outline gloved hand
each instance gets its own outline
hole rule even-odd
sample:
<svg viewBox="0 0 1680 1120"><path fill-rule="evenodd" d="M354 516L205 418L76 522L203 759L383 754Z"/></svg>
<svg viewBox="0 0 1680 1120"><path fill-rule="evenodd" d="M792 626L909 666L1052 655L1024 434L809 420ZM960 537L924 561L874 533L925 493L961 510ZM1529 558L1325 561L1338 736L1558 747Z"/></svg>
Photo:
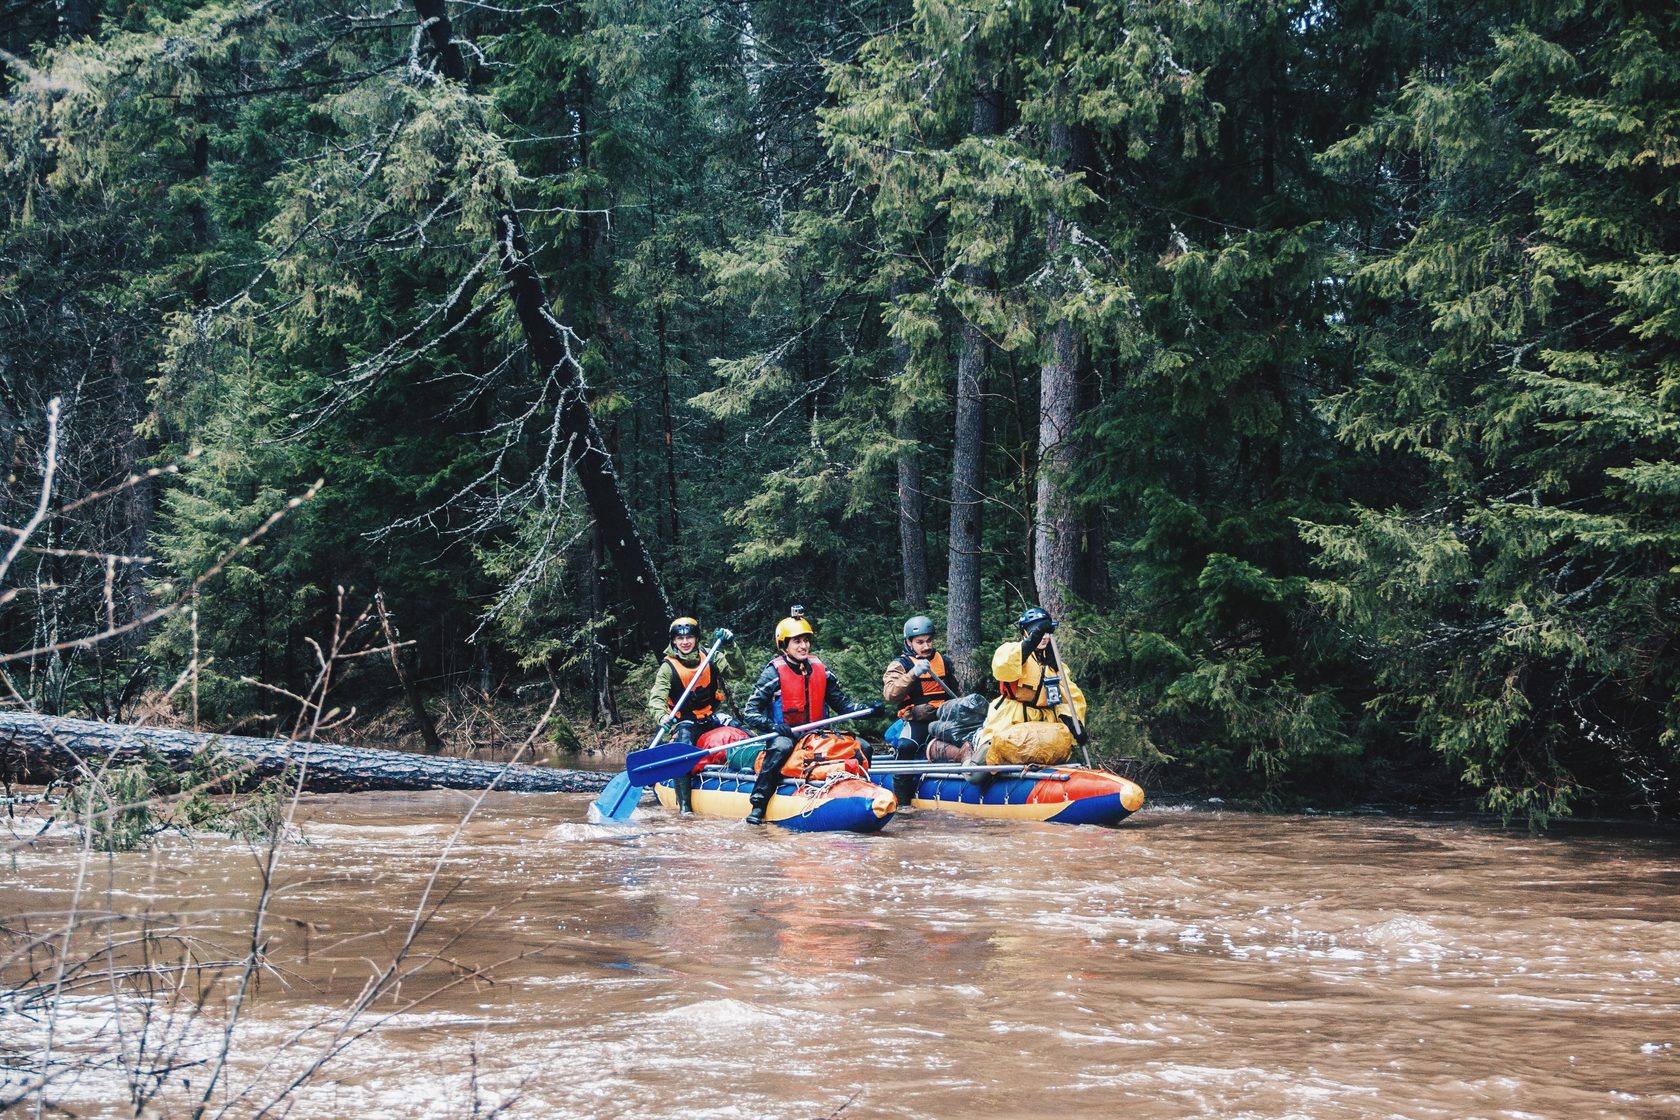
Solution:
<svg viewBox="0 0 1680 1120"><path fill-rule="evenodd" d="M1077 744L1083 746L1087 744L1089 737L1087 728L1082 724L1076 724L1073 731L1074 737Z"/></svg>
<svg viewBox="0 0 1680 1120"><path fill-rule="evenodd" d="M1023 659L1036 650L1039 644L1046 635L1054 632L1056 624L1052 618L1042 618L1034 621L1023 633L1022 647Z"/></svg>
<svg viewBox="0 0 1680 1120"><path fill-rule="evenodd" d="M864 715L860 718L875 718L883 714L885 710L884 706L880 704L874 704L865 710Z"/></svg>
<svg viewBox="0 0 1680 1120"><path fill-rule="evenodd" d="M720 627L714 631L714 642L725 644L733 642L735 636L732 630Z"/></svg>
<svg viewBox="0 0 1680 1120"><path fill-rule="evenodd" d="M929 660L919 658L913 661L911 668L912 675L915 677L924 677L931 674L931 668Z"/></svg>
<svg viewBox="0 0 1680 1120"><path fill-rule="evenodd" d="M772 726L773 733L778 736L796 740L799 736L793 729L784 723L778 723Z"/></svg>

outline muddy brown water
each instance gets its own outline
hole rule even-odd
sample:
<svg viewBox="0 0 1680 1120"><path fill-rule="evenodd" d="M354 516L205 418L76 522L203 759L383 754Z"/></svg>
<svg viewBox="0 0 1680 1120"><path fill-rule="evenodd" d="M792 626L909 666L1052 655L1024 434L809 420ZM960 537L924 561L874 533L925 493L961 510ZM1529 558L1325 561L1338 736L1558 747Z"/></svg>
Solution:
<svg viewBox="0 0 1680 1120"><path fill-rule="evenodd" d="M303 798L293 841L279 848L264 925L265 966L229 1027L238 969L196 973L173 997L160 990L185 944L204 962L245 958L265 852L214 836L165 839L150 852L82 860L68 832L1 842L0 912L11 997L0 1004L0 1091L11 1097L51 1057L47 1101L84 1116L191 1114L227 1041L206 1115L624 1117L1672 1117L1680 1114L1680 842L1668 835L1570 832L1537 837L1475 823L1358 816L1259 816L1207 806L1150 806L1116 829L979 821L928 812L904 813L880 836L803 835L712 820L679 820L650 805L620 829L585 824L589 795L489 795L461 827L471 795L444 792ZM58 992L22 988L24 935L60 930L70 909L81 914L71 956L81 960L108 938L124 976ZM352 1003L395 960L402 974L351 1019Z"/></svg>

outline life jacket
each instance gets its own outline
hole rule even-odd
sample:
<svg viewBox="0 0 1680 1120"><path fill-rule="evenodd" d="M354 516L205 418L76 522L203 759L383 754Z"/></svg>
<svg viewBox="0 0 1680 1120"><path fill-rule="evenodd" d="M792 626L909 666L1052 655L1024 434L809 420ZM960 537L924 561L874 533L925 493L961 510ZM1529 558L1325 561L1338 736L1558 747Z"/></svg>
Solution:
<svg viewBox="0 0 1680 1120"><path fill-rule="evenodd" d="M1057 707L1068 698L1059 673L1056 669L1046 665L1033 656L1027 656L1022 662L1022 677L1026 677L1029 666L1037 668L1036 679L1028 684L1019 678L1013 682L999 682L1000 695L1030 708L1049 710Z"/></svg>
<svg viewBox="0 0 1680 1120"><path fill-rule="evenodd" d="M897 714L900 719L907 719L911 708L918 704L929 704L937 708L947 700L952 698L939 679L947 676L947 667L942 653L935 651L932 657L928 659L932 675L924 677L912 677L910 692ZM911 670L914 660L909 654L900 654L897 660L907 673Z"/></svg>
<svg viewBox="0 0 1680 1120"><path fill-rule="evenodd" d="M826 714L825 701L827 678L826 669L822 662L813 656L807 659L808 673L802 673L783 655L774 659L779 678L780 690L775 705L778 722L794 727L824 719Z"/></svg>
<svg viewBox="0 0 1680 1120"><path fill-rule="evenodd" d="M663 660L673 668L675 676L667 701L668 708L674 709L676 703L698 671L699 678L688 698L684 711L676 714L681 718L704 719L711 715L718 702L717 681L709 661L702 670L698 663L692 667L684 665L676 656L668 655Z"/></svg>

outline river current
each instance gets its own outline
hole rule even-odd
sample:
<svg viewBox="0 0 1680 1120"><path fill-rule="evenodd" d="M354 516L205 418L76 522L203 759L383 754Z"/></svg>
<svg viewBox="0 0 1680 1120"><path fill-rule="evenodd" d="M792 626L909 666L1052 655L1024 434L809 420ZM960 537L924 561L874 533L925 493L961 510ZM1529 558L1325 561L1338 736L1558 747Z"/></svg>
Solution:
<svg viewBox="0 0 1680 1120"><path fill-rule="evenodd" d="M0 1000L0 1102L48 1070L53 1080L18 1104L20 1114L157 1115L336 1117L1130 1117L1377 1118L1673 1117L1680 1114L1680 845L1673 836L1573 829L1539 837L1474 822L1321 815L1262 816L1206 805L1149 805L1117 829L980 821L925 811L904 812L879 836L809 835L671 815L649 803L617 829L585 824L589 795L432 794L304 796L289 841L274 851L218 837L164 838L148 852L85 856L71 833L19 816L0 832L0 957L9 994ZM261 967L241 968L256 942Z"/></svg>

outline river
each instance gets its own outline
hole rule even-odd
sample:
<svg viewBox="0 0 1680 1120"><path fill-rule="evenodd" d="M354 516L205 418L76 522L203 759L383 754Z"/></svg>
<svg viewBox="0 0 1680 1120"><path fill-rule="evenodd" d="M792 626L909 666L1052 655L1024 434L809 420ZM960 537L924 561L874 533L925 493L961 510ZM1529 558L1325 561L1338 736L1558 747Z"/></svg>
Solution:
<svg viewBox="0 0 1680 1120"><path fill-rule="evenodd" d="M588 795L488 795L441 793L306 796L269 873L262 962L239 994L268 850L217 837L164 838L149 852L80 859L73 835L14 819L0 889L8 999L0 1003L0 1101L17 1093L50 1053L54 1082L29 1097L84 1115L189 1115L208 1091L206 1115L318 1117L1067 1117L1672 1117L1680 1114L1680 842L1672 836L1573 829L1539 837L1474 822L1321 815L1258 816L1213 805L1149 806L1116 829L1009 823L906 811L878 836L808 835L670 815L650 804L619 829L584 824ZM60 945L91 968L55 985ZM181 972L183 954L211 967Z"/></svg>

